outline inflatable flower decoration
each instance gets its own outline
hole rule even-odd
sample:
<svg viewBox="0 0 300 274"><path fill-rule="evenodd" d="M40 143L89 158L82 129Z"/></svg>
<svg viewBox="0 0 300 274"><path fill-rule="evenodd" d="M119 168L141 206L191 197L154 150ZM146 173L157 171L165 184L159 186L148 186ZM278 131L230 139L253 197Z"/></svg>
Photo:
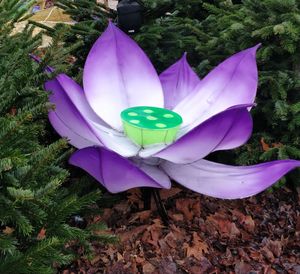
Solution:
<svg viewBox="0 0 300 274"><path fill-rule="evenodd" d="M232 56L213 69L204 79L200 80L188 64L185 55L178 61L158 76L149 59L134 41L110 22L107 29L95 43L90 51L85 64L83 76L83 89L67 75L62 74L44 84L47 91L51 91L50 100L55 105L55 109L49 112L49 119L56 131L78 149L69 160L71 164L83 169L96 179L109 191L113 193L121 192L134 187L171 188L171 179L196 192L215 197L230 199L247 197L259 193L273 184L285 174L300 165L300 161L292 160L279 160L251 166L231 166L213 162L203 159L211 152L236 148L245 143L251 135L252 127L252 120L249 112L254 103L258 79L258 75L255 57L257 46L242 51Z"/></svg>

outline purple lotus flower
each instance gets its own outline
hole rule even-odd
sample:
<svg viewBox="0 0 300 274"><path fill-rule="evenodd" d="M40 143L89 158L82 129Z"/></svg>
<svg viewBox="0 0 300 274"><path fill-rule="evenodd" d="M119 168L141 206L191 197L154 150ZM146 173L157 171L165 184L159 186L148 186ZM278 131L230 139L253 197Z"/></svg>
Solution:
<svg viewBox="0 0 300 274"><path fill-rule="evenodd" d="M79 149L70 157L70 163L83 169L99 181L108 191L115 193L136 187L171 188L171 179L194 191L215 197L231 199L247 197L258 193L269 187L293 168L300 166L300 161L292 160L284 160L269 162L252 166L231 166L212 162L202 159L212 152L239 147L247 141L252 131L252 121L249 111L254 102L257 86L258 76L255 55L258 46L244 50L227 59L208 74L204 79L200 80L188 64L185 55L158 77L156 72L148 58L135 42L110 22L107 29L95 43L86 60L83 77L83 89L64 73L46 83L46 89L51 91L50 101L57 106L49 115L50 122L60 135L68 138L71 144ZM135 144L124 134L120 113L127 108L136 106L149 106L169 109L181 115L183 123L174 142L170 144L160 144L143 148Z"/></svg>

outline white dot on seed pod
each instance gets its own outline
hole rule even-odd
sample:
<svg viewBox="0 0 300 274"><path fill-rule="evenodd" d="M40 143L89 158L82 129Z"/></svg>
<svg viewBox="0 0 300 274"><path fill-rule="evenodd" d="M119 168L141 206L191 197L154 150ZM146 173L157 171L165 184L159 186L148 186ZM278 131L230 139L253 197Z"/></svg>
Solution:
<svg viewBox="0 0 300 274"><path fill-rule="evenodd" d="M148 109L143 110L144 113L150 113L148 114L153 113L153 110L149 109Z"/></svg>
<svg viewBox="0 0 300 274"><path fill-rule="evenodd" d="M137 124L141 122L138 120L131 120L128 122L135 124Z"/></svg>
<svg viewBox="0 0 300 274"><path fill-rule="evenodd" d="M164 128L167 126L165 124L161 123L156 123L155 126L159 128Z"/></svg>
<svg viewBox="0 0 300 274"><path fill-rule="evenodd" d="M137 116L138 114L134 112L129 112L128 115L131 116Z"/></svg>
<svg viewBox="0 0 300 274"><path fill-rule="evenodd" d="M146 119L151 120L157 120L159 118L152 116L147 116Z"/></svg>

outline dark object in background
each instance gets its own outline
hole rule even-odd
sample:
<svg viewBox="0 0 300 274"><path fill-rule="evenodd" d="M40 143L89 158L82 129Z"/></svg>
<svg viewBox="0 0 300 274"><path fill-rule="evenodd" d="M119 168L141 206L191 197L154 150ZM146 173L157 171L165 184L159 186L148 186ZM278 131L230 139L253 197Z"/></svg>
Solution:
<svg viewBox="0 0 300 274"><path fill-rule="evenodd" d="M117 23L120 28L124 31L130 34L133 33L137 32L140 28L142 24L142 6L138 1L130 0L120 0L117 6Z"/></svg>
<svg viewBox="0 0 300 274"><path fill-rule="evenodd" d="M74 227L77 227L81 229L85 229L87 225L87 221L82 217L79 215L73 215L72 217L71 215L70 221L70 225Z"/></svg>

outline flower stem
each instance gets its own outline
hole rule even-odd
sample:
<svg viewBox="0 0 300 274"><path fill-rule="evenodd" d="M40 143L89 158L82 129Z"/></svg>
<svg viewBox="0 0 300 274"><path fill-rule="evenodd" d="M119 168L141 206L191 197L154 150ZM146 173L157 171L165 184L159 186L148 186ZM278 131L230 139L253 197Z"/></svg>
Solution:
<svg viewBox="0 0 300 274"><path fill-rule="evenodd" d="M163 202L162 201L158 189L148 188L142 188L142 195L144 203L144 210L150 210L151 208L151 196L153 196L157 209L158 212L165 226L168 226L169 224L169 218Z"/></svg>
<svg viewBox="0 0 300 274"><path fill-rule="evenodd" d="M141 189L142 193L142 198L144 202L144 210L150 210L151 208L151 196L152 192L151 190L153 189L149 188L143 188Z"/></svg>

